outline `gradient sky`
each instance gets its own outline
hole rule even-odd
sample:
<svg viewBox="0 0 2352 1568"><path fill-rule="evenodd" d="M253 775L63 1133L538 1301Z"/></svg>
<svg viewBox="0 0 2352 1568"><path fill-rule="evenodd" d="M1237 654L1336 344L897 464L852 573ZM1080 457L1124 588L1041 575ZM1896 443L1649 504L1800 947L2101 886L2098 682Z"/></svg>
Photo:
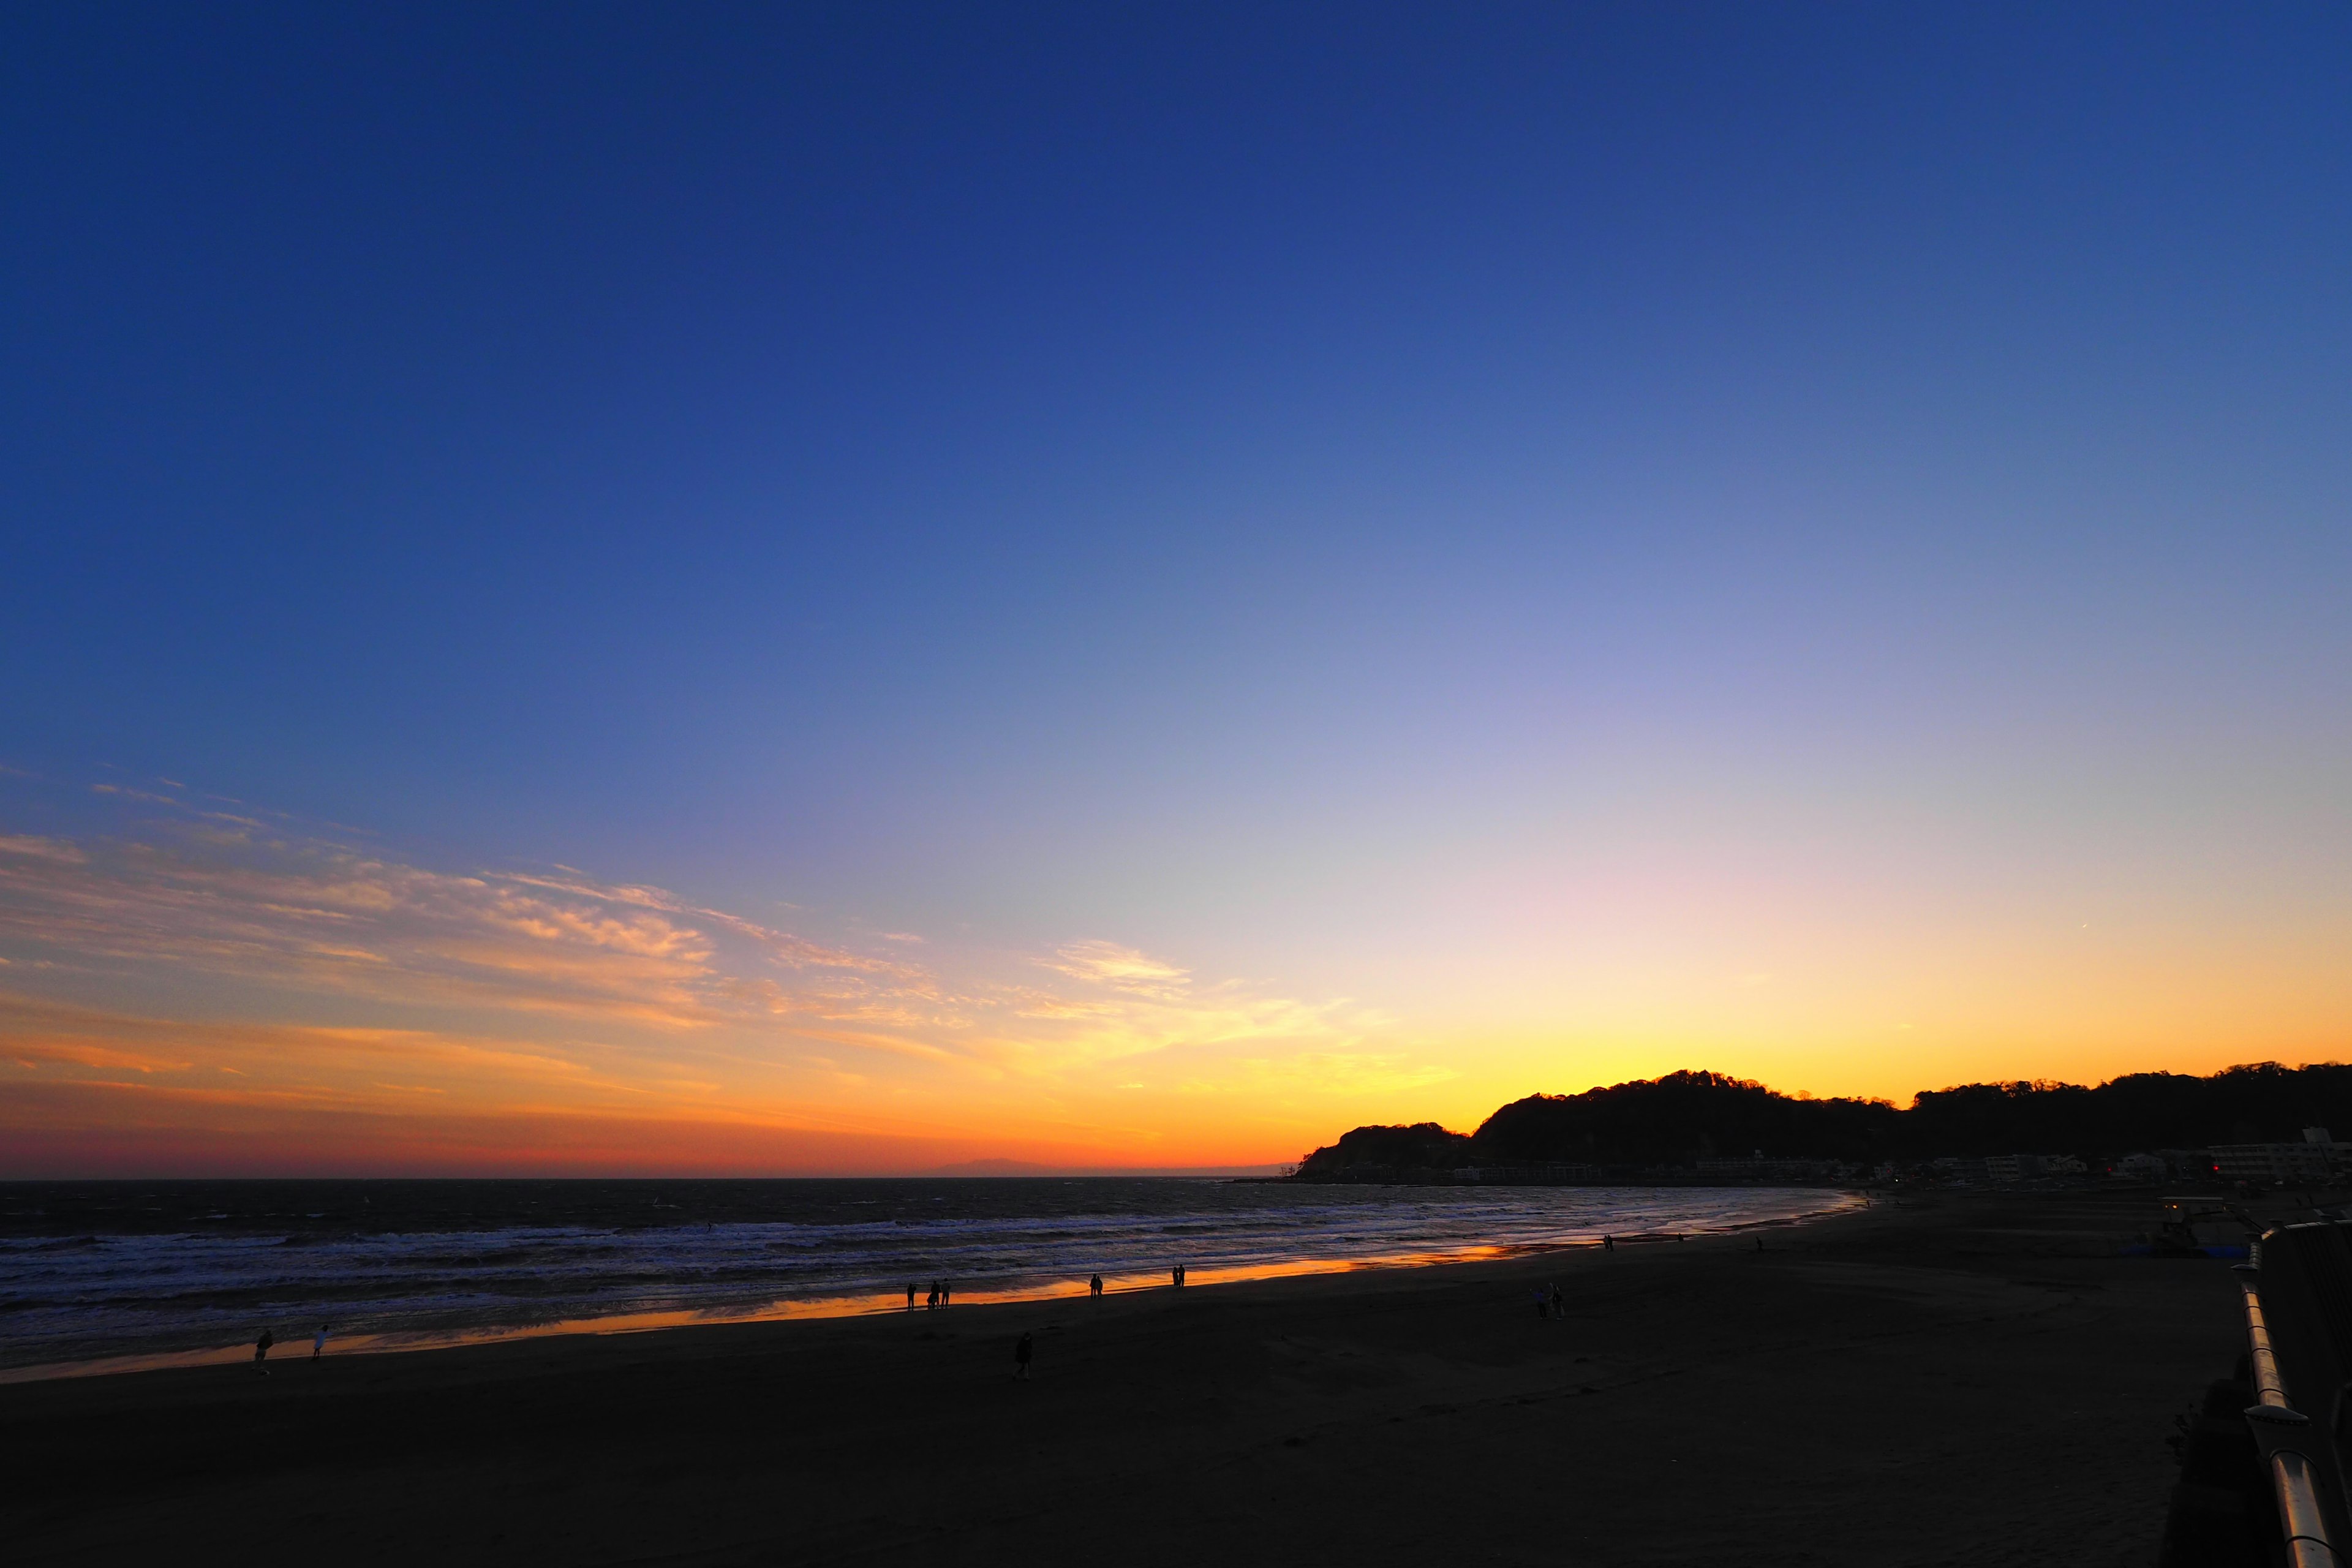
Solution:
<svg viewBox="0 0 2352 1568"><path fill-rule="evenodd" d="M1285 1161L1366 1121L1475 1121L1503 1100L1702 1065L1824 1095L2347 1055L2352 1010L2352 9L2315 5L1185 5L1176 6L15 6L0 40L0 1171L908 1170L975 1156L1159 1166Z"/></svg>

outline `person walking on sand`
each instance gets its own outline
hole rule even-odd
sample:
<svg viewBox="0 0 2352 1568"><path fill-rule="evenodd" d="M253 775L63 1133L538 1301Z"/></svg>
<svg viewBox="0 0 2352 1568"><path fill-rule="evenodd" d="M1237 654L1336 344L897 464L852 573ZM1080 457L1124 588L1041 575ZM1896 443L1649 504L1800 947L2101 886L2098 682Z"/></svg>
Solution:
<svg viewBox="0 0 2352 1568"><path fill-rule="evenodd" d="M267 1355L274 1342L274 1333L266 1327L255 1342L254 1363L258 1373L264 1376L270 1375L265 1364Z"/></svg>
<svg viewBox="0 0 2352 1568"><path fill-rule="evenodd" d="M1613 1252L1614 1248L1613 1236L1605 1234L1601 1239L1602 1249L1606 1252Z"/></svg>
<svg viewBox="0 0 2352 1568"><path fill-rule="evenodd" d="M917 1291L917 1286L911 1281L908 1286L906 1294L907 1301L907 1310L909 1313L914 1310Z"/></svg>
<svg viewBox="0 0 2352 1568"><path fill-rule="evenodd" d="M315 1362L321 1358L324 1347L330 1333L330 1325L321 1323L313 1339L313 1353L311 1359Z"/></svg>
<svg viewBox="0 0 2352 1568"><path fill-rule="evenodd" d="M1552 1316L1555 1321L1564 1319L1564 1296L1555 1281L1550 1287L1550 1304Z"/></svg>
<svg viewBox="0 0 2352 1568"><path fill-rule="evenodd" d="M1534 1303L1536 1313L1539 1321L1548 1318L1548 1307L1546 1292L1539 1287L1534 1290Z"/></svg>
<svg viewBox="0 0 2352 1568"><path fill-rule="evenodd" d="M1024 1331L1016 1344L1013 1354L1016 1364L1015 1380L1029 1381L1034 1351L1033 1336L1029 1331Z"/></svg>
<svg viewBox="0 0 2352 1568"><path fill-rule="evenodd" d="M1090 1293L1093 1298L1098 1300L1103 1296L1104 1285L1100 1276L1097 1272L1090 1278Z"/></svg>
<svg viewBox="0 0 2352 1568"><path fill-rule="evenodd" d="M949 1306L951 1301L951 1283L942 1280L940 1288L940 1304L943 1309Z"/></svg>
<svg viewBox="0 0 2352 1568"><path fill-rule="evenodd" d="M930 1286L926 1304L927 1310L936 1310L940 1304L940 1286L935 1280Z"/></svg>

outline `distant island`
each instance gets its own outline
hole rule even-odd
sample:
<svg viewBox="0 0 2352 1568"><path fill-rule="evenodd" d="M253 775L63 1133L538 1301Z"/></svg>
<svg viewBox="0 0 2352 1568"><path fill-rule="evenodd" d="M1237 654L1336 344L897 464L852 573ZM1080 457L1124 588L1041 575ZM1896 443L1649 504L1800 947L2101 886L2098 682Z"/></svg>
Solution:
<svg viewBox="0 0 2352 1568"><path fill-rule="evenodd" d="M2212 1175L2215 1148L2306 1144L2305 1129L2352 1128L2352 1066L2256 1063L2205 1076L2142 1072L2089 1087L2045 1080L1972 1084L1918 1093L1907 1110L1884 1100L1797 1097L1711 1070L1686 1070L1568 1095L1534 1095L1498 1108L1468 1135L1433 1123L1359 1127L1306 1157L1290 1179L1306 1182L1440 1182L1464 1180L1832 1180L1946 1171L1993 1177L2114 1171L2154 1179ZM2294 1155L2273 1155L2251 1173L2299 1178L2300 1163ZM2332 1142L2313 1149L2313 1161L2336 1158Z"/></svg>

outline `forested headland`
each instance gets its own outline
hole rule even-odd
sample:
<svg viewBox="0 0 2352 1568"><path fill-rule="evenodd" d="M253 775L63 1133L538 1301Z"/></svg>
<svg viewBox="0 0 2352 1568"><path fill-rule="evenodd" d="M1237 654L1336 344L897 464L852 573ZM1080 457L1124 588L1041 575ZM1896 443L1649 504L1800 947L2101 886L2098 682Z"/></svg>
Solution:
<svg viewBox="0 0 2352 1568"><path fill-rule="evenodd" d="M2126 1075L2092 1087L2043 1080L1972 1084L1920 1092L1907 1110L1886 1100L1787 1095L1757 1083L1706 1070L1686 1070L1568 1095L1538 1094L1504 1105L1468 1134L1429 1124L1358 1127L1304 1159L1300 1179L1361 1179L1381 1171L1433 1173L1469 1166L1579 1166L1696 1169L1702 1161L1747 1158L1832 1161L1852 1166L2017 1153L2073 1154L2092 1164L2132 1152L2299 1139L2305 1126L2323 1125L2352 1134L2352 1065L2284 1066L2263 1062L2201 1076L2157 1072Z"/></svg>

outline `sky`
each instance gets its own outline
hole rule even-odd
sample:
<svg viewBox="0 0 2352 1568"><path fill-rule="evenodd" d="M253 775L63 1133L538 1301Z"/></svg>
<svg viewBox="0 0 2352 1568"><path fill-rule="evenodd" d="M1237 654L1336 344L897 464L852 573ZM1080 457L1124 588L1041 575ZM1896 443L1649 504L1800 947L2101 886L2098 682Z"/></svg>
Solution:
<svg viewBox="0 0 2352 1568"><path fill-rule="evenodd" d="M1825 1096L2352 1055L2352 12L2339 5L87 5L0 16L0 1174L908 1172L974 1159L1174 1169L1288 1162L1365 1121L1475 1122L1505 1100L1699 1067Z"/></svg>

